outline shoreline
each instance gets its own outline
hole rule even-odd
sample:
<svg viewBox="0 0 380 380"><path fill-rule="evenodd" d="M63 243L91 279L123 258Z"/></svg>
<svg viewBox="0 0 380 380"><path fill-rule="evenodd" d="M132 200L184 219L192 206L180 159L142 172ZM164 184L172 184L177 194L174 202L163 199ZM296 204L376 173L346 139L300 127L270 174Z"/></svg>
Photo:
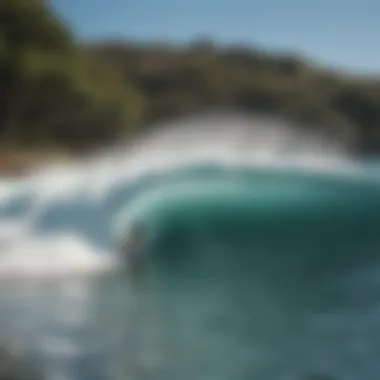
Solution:
<svg viewBox="0 0 380 380"><path fill-rule="evenodd" d="M33 172L42 168L48 164L57 164L69 162L77 156L73 154L69 155L55 152L38 151L19 148L17 149L0 149L0 180L5 180L18 179L30 176Z"/></svg>

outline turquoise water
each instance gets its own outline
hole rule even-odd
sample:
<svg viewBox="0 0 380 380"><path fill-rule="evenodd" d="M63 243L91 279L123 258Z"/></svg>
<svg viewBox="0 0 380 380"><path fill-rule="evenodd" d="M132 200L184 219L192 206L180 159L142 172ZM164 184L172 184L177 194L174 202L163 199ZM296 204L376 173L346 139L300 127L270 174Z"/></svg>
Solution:
<svg viewBox="0 0 380 380"><path fill-rule="evenodd" d="M152 322L157 326L158 342L145 344L158 357L156 363L144 367L147 378L161 379L306 379L311 375L330 376L334 379L377 379L380 373L377 357L380 346L380 332L376 320L380 313L379 253L380 191L377 182L360 180L355 176L315 174L298 172L276 172L233 170L200 178L194 173L175 173L136 200L133 209L125 216L146 224L150 239L148 246L149 263L145 275L139 282L147 297L142 307L151 307L147 324L141 331L145 331Z"/></svg>
<svg viewBox="0 0 380 380"><path fill-rule="evenodd" d="M116 379L123 378L155 380L306 380L318 375L337 380L378 380L380 373L380 279L380 186L374 166L361 172L367 175L349 173L321 174L291 170L226 169L215 167L194 167L143 178L111 190L101 206L103 219L93 211L87 214L77 205L82 220L88 219L87 228L104 246L110 238L100 227L100 220L116 235L129 227L128 223L137 220L146 227L147 239L144 252L147 256L147 265L139 277L131 278L123 274L90 279L15 283L3 287L0 292L2 312L0 322L10 337L28 347L28 357L41 364L48 378L63 376L67 379ZM58 212L43 213L36 226L41 229L54 229L54 224L63 225ZM109 220L121 206L124 210L116 220Z"/></svg>

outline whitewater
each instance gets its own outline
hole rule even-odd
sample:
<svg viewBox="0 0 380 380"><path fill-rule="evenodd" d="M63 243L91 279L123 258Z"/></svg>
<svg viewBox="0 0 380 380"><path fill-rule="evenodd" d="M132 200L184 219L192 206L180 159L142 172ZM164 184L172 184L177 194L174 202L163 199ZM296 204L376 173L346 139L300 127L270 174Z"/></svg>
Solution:
<svg viewBox="0 0 380 380"><path fill-rule="evenodd" d="M117 260L113 252L116 246L112 228L127 229L127 225L119 225L113 219L119 210L133 204L144 196L144 188L130 194L133 184L145 177L153 175L164 176L168 171L197 164L223 166L258 167L267 170L281 167L328 173L352 175L353 165L344 154L344 148L332 143L328 139L303 133L291 126L287 127L277 121L254 119L248 117L227 115L198 117L158 128L158 132L146 136L135 142L78 162L51 165L47 165L33 172L26 178L0 182L0 248L2 252L0 264L0 276L54 276L105 270L117 267ZM116 194L120 203L111 202Z"/></svg>

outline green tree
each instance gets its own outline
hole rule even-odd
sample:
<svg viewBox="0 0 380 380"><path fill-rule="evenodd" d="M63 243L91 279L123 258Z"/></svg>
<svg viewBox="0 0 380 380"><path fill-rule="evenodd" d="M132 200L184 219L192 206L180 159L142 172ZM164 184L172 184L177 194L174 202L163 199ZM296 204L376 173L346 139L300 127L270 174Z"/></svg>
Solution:
<svg viewBox="0 0 380 380"><path fill-rule="evenodd" d="M78 147L91 144L100 139L109 140L137 125L142 111L142 103L141 98L134 89L119 78L119 74L77 46L73 37L63 24L41 0L8 0L0 2L0 78L2 85L0 92L1 103L0 114L0 133L3 141L19 143L37 143L42 141Z"/></svg>

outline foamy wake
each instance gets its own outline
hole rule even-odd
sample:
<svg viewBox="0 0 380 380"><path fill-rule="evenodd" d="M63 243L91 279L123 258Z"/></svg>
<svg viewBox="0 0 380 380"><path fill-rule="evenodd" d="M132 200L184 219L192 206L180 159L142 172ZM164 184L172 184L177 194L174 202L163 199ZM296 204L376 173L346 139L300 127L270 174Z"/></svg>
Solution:
<svg viewBox="0 0 380 380"><path fill-rule="evenodd" d="M23 236L23 239L10 245L1 253L0 262L0 278L31 277L29 278L50 277L67 277L79 275L87 275L99 273L115 269L117 265L115 256L109 255L88 244L79 236L61 233L47 236Z"/></svg>
<svg viewBox="0 0 380 380"><path fill-rule="evenodd" d="M48 234L39 234L35 228L44 212L59 207L64 216L78 204L85 204L95 213L87 219L82 215L83 223L89 223L93 217L106 218L105 201L111 199L114 190L121 184L129 183L146 174L202 162L230 165L271 167L290 166L336 173L341 172L350 167L342 149L326 140L301 135L290 127L281 127L280 123L269 122L241 117L223 117L195 119L161 129L160 132L144 137L129 148L120 147L85 161L44 167L33 173L30 177L17 180L0 182L0 278L20 276L30 277L96 273L117 267L117 261L113 246L103 252L93 241L88 241L70 224L61 226L61 230ZM29 199L23 215L2 217L2 209L19 201L23 197Z"/></svg>

